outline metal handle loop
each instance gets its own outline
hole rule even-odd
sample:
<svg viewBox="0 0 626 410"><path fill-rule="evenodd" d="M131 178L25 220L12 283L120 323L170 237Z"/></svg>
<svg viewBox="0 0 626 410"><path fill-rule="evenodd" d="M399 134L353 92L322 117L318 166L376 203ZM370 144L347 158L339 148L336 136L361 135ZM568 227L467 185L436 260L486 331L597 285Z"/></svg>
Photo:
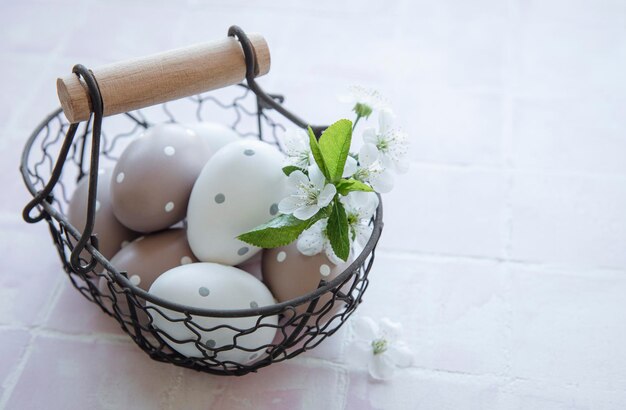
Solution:
<svg viewBox="0 0 626 410"><path fill-rule="evenodd" d="M318 138L328 126L313 126L301 118L291 112L264 91L256 82L255 78L259 71L254 47L245 32L239 26L233 25L228 29L228 36L235 37L241 44L243 50L246 63L246 81L249 87L256 95L258 99L271 108L277 111L299 127L306 129L310 126L315 134Z"/></svg>
<svg viewBox="0 0 626 410"><path fill-rule="evenodd" d="M103 104L101 95L96 81L90 70L79 64L74 66L72 72L84 80L88 88L94 114L94 121L92 131L92 143L88 193L87 216L85 226L81 236L72 251L70 259L71 267L76 273L84 274L93 269L97 263L92 255L91 260L85 265L81 265L80 255L89 241L94 248L98 249L98 239L92 235L95 222L95 212L96 200L101 128L103 112ZM58 182L62 173L63 168L72 145L79 123L74 123L69 127L50 179L46 185L25 207L22 214L24 220L29 223L35 223L50 217L43 207L38 215L30 216L36 206L41 206L44 201L51 203L52 191Z"/></svg>
<svg viewBox="0 0 626 410"><path fill-rule="evenodd" d="M72 71L84 80L88 88L90 98L93 109L93 119L91 157L88 185L88 194L87 215L85 225L81 237L74 247L70 257L70 262L74 271L80 274L85 274L96 266L97 262L94 257L90 253L91 258L86 265L81 265L81 254L89 240L92 246L98 249L98 241L96 236L92 235L95 222L96 204L98 177L101 130L103 111L103 103L100 91L96 80L92 73L83 65L78 64L74 66Z"/></svg>

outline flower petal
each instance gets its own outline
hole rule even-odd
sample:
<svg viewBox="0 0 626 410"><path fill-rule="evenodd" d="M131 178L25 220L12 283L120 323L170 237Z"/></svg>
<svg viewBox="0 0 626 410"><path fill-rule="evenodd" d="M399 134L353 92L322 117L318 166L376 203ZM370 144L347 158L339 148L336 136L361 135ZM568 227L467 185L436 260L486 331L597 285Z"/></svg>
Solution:
<svg viewBox="0 0 626 410"><path fill-rule="evenodd" d="M297 247L300 252L305 255L310 256L318 254L323 251L325 240L323 233L327 222L326 218L315 223L311 227L300 234L297 243Z"/></svg>
<svg viewBox="0 0 626 410"><path fill-rule="evenodd" d="M370 182L372 187L376 192L383 193L387 193L392 190L394 185L393 176L387 169L381 172L374 175L370 178Z"/></svg>
<svg viewBox="0 0 626 410"><path fill-rule="evenodd" d="M369 143L365 143L361 148L359 152L359 162L362 167L368 167L372 165L377 160L379 155L378 150L374 144Z"/></svg>
<svg viewBox="0 0 626 410"><path fill-rule="evenodd" d="M352 321L352 329L357 339L365 339L369 343L373 340L379 337L379 327L371 317L365 316L356 316Z"/></svg>
<svg viewBox="0 0 626 410"><path fill-rule="evenodd" d="M321 208L326 207L333 199L337 192L335 185L331 184L327 184L322 190L318 196L317 203L318 207Z"/></svg>
<svg viewBox="0 0 626 410"><path fill-rule="evenodd" d="M357 224L355 228L356 234L356 240L359 245L363 247L365 247L365 246L369 240L370 237L373 230L373 226L369 225L359 224Z"/></svg>
<svg viewBox="0 0 626 410"><path fill-rule="evenodd" d="M330 243L330 241L326 241L325 244L325 253L328 259L335 265L339 265L344 263L346 262L342 260L337 256L332 248L332 246ZM350 257L348 257L349 261Z"/></svg>
<svg viewBox="0 0 626 410"><path fill-rule="evenodd" d="M393 112L389 109L384 109L380 111L378 119L379 119L379 132L382 134L386 133L386 132L392 128L393 124L394 117Z"/></svg>
<svg viewBox="0 0 626 410"><path fill-rule="evenodd" d="M347 212L358 213L360 218L365 219L371 218L378 205L378 196L374 192L354 191L347 195L345 203Z"/></svg>
<svg viewBox="0 0 626 410"><path fill-rule="evenodd" d="M324 186L326 182L325 178L323 174L315 162L314 162L309 166L308 170L310 182L318 189L321 190Z"/></svg>
<svg viewBox="0 0 626 410"><path fill-rule="evenodd" d="M388 155L379 152L379 161L383 168L395 169L395 164L392 158Z"/></svg>
<svg viewBox="0 0 626 410"><path fill-rule="evenodd" d="M301 220L305 221L309 219L317 213L320 209L319 205L314 204L312 205L308 205L299 208L293 212L293 216Z"/></svg>
<svg viewBox="0 0 626 410"><path fill-rule="evenodd" d="M294 196L290 196L283 199L279 202L278 207L280 213L285 214L291 214L298 209L301 205L301 200Z"/></svg>
<svg viewBox="0 0 626 410"><path fill-rule="evenodd" d="M368 364L368 370L371 377L377 380L388 380L392 378L395 372L395 366L393 362L387 354L383 353L377 355L373 355L372 358Z"/></svg>
<svg viewBox="0 0 626 410"><path fill-rule="evenodd" d="M386 339L393 343L399 339L403 332L403 328L402 324L398 322L394 322L387 318L382 318L379 323L380 327L381 334L382 333Z"/></svg>
<svg viewBox="0 0 626 410"><path fill-rule="evenodd" d="M361 217L363 218L370 219L374 214L379 205L379 200L378 195L372 192L363 192L360 200L362 201L361 212Z"/></svg>
<svg viewBox="0 0 626 410"><path fill-rule="evenodd" d="M298 170L296 170L291 173L288 178L288 183L291 188L296 191L299 190L300 185L303 184L308 185L309 183L309 178L302 171Z"/></svg>
<svg viewBox="0 0 626 410"><path fill-rule="evenodd" d="M308 145L308 139L305 133L302 130L290 129L285 132L283 139L284 143L286 155L292 156L299 155L299 153L307 149Z"/></svg>
<svg viewBox="0 0 626 410"><path fill-rule="evenodd" d="M396 366L404 368L411 366L414 360L414 354L408 347L405 343L400 342L391 345L385 353L389 355L389 356Z"/></svg>
<svg viewBox="0 0 626 410"><path fill-rule="evenodd" d="M349 155L346 160L344 171L342 177L344 178L348 178L350 177L356 172L357 168L357 163L356 159Z"/></svg>
<svg viewBox="0 0 626 410"><path fill-rule="evenodd" d="M362 139L363 138L363 143L370 143L376 145L377 143L377 134L375 129L373 128L368 128L363 131Z"/></svg>

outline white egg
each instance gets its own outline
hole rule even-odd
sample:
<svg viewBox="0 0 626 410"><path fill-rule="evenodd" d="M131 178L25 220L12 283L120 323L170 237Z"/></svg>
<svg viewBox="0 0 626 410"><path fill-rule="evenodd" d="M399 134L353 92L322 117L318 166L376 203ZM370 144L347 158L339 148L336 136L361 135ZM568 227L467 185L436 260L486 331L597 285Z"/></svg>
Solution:
<svg viewBox="0 0 626 410"><path fill-rule="evenodd" d="M232 129L222 124L210 122L198 122L196 123L189 123L183 124L184 127L201 137L206 139L213 152L217 152L222 147L232 142L240 140L239 135Z"/></svg>
<svg viewBox="0 0 626 410"><path fill-rule="evenodd" d="M171 348L188 357L204 358L203 351L206 355L219 361L231 361L242 364L253 362L266 354L264 346L271 343L274 338L278 321L277 316L269 316L261 318L257 316L229 318L207 317L192 314L192 322L184 323L185 314L160 307L148 302L148 311L152 318L154 327L168 334L171 338L162 336ZM160 275L150 288L149 293L172 302L196 308L229 310L246 309L271 305L275 303L273 296L263 283L246 272L236 268L213 263L193 263L174 268ZM249 330L257 326L257 321L263 326L250 333L241 335L239 331ZM213 351L226 346L231 346L226 350L218 352ZM233 347L234 343L239 347L255 350L248 351Z"/></svg>
<svg viewBox="0 0 626 410"><path fill-rule="evenodd" d="M187 232L189 245L196 256L201 261L222 263L228 265L237 265L255 255L260 249L238 240L237 236L267 222L277 214L279 201L286 195L286 176L282 173L283 155L273 146L257 140L241 140L224 146L205 165L194 185L189 202L187 214Z"/></svg>

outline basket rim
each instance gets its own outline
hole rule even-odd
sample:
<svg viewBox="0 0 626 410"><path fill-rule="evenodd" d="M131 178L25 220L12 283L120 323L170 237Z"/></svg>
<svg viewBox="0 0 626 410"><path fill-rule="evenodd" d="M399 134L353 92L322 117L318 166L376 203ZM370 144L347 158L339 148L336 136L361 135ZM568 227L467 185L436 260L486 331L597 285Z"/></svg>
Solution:
<svg viewBox="0 0 626 410"><path fill-rule="evenodd" d="M85 248L104 267L110 277L113 272L112 278L125 292L129 292L159 307L191 315L196 315L210 317L246 317L279 314L289 307L294 307L312 301L328 291L337 287L347 279L355 271L364 264L367 257L373 253L382 232L383 225L383 208L381 195L377 193L379 202L374 219L372 233L368 241L359 254L341 274L311 292L289 300L257 308L237 309L230 309L226 310L198 308L169 301L151 294L147 291L134 285L97 250L88 242ZM28 167L28 159L35 141L42 131L51 121L62 113L62 108L59 107L48 115L34 130L26 142L21 156L20 171L25 184L32 196L36 195L37 191L30 177ZM66 216L45 200L40 204L49 215L63 225L66 230L77 240L80 238L81 234L74 226L70 224Z"/></svg>

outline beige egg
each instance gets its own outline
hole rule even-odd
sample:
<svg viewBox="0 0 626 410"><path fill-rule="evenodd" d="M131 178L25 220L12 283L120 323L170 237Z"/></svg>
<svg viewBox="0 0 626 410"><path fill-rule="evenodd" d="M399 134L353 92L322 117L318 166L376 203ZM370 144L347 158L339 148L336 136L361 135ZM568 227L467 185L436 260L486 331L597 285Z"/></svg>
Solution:
<svg viewBox="0 0 626 410"><path fill-rule="evenodd" d="M111 260L111 264L120 271L126 272L131 283L147 291L157 278L166 271L179 266L197 262L188 245L184 229L171 229L165 231L140 237L120 250ZM127 300L123 294L115 292L118 302L118 307L123 315L130 315ZM100 292L104 295L109 297L104 299L110 304L111 291L109 287L109 282L106 278L102 277L99 284ZM137 311L140 322L147 323L148 319L144 312ZM114 285L117 292L121 289L118 285Z"/></svg>
<svg viewBox="0 0 626 410"><path fill-rule="evenodd" d="M344 271L350 263L350 259L345 263L335 265L322 253L312 256L303 255L297 248L296 242L286 246L264 250L262 264L263 280L277 300L281 302L293 299L312 292L318 288L320 280L331 281ZM327 320L345 304L340 301L335 301L331 309L326 312L325 306L332 298L332 293L326 293L319 299L314 312L324 313L318 323L322 323ZM303 304L296 307L296 314L299 315L307 311L308 304ZM313 317L311 321L315 322L318 318Z"/></svg>
<svg viewBox="0 0 626 410"><path fill-rule="evenodd" d="M113 210L118 220L131 229L144 233L162 230L182 220L185 216L189 199L193 185L205 164L214 152L206 139L177 124L161 124L147 130L145 134L131 142L122 154L114 169L111 190Z"/></svg>
<svg viewBox="0 0 626 410"><path fill-rule="evenodd" d="M99 243L99 252L108 259L112 257L121 249L123 244L131 241L141 234L131 230L119 222L114 215L111 204L110 191L110 187L112 172L110 169L101 169L98 174L98 180L96 210L95 222L93 233L97 236ZM68 220L79 232L83 231L85 225L87 214L88 188L88 176L85 176L79 181L70 201L68 209ZM86 250L84 254L87 261L91 259Z"/></svg>
<svg viewBox="0 0 626 410"><path fill-rule="evenodd" d="M181 124L198 135L206 139L211 148L215 152L224 146L232 142L238 141L240 138L239 134L232 129L222 124L211 122L198 122L194 123L189 123Z"/></svg>

